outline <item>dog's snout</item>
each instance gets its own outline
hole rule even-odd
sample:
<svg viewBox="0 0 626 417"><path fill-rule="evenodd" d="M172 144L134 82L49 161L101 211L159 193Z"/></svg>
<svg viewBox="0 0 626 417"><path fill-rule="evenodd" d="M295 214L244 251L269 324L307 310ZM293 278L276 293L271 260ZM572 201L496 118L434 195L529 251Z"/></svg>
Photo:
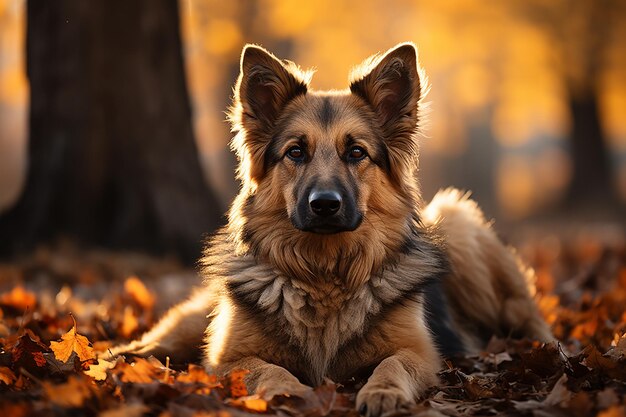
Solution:
<svg viewBox="0 0 626 417"><path fill-rule="evenodd" d="M351 193L340 185L322 185L316 184L308 188L304 188L299 195L296 209L291 218L293 224L298 230L320 234L330 234L355 230L361 224L362 216L355 203L355 195Z"/></svg>
<svg viewBox="0 0 626 417"><path fill-rule="evenodd" d="M313 190L309 196L309 204L313 213L319 216L326 217L333 215L340 210L342 200L341 196L338 192L331 190Z"/></svg>

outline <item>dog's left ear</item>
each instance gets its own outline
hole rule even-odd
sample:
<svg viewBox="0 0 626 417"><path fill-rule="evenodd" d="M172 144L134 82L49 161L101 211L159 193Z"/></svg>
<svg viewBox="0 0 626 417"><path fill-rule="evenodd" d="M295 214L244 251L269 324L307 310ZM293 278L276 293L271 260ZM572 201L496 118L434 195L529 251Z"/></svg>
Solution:
<svg viewBox="0 0 626 417"><path fill-rule="evenodd" d="M350 87L352 93L361 97L369 104L377 115L384 134L389 146L393 146L395 141L406 139L411 140L418 126L418 105L422 95L423 83L421 71L418 65L416 47L411 43L403 43L393 48L384 54L371 57L353 70L351 77L352 81Z"/></svg>

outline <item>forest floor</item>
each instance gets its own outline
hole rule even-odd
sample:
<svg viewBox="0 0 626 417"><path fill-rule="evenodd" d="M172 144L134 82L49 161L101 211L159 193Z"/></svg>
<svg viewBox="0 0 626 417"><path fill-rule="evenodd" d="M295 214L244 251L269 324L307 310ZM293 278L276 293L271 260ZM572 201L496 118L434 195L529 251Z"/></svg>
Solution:
<svg viewBox="0 0 626 417"><path fill-rule="evenodd" d="M328 382L304 398L283 396L266 398L248 394L242 382L245 369L220 380L196 365L159 362L155 359L96 360L93 353L139 336L171 305L184 297L198 280L194 270L181 267L175 260L153 258L143 255L80 250L70 244L60 244L53 249L41 248L27 256L0 265L0 413L4 416L142 416L179 417L271 415L288 416L356 416L354 398L363 381ZM495 415L526 416L626 416L626 240L620 230L597 230L562 234L528 233L516 241L520 254L537 272L538 303L560 343L544 345L535 342L493 339L481 354L447 360L440 374L440 385L431 389L423 401L400 415L444 416Z"/></svg>

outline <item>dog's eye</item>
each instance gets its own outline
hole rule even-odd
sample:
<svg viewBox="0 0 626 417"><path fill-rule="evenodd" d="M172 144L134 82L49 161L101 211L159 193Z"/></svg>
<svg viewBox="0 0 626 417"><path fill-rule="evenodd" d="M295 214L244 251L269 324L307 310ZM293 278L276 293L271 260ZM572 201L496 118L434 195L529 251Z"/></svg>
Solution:
<svg viewBox="0 0 626 417"><path fill-rule="evenodd" d="M287 150L286 155L291 159L297 162L300 162L304 160L305 156L304 150L299 146L293 146Z"/></svg>
<svg viewBox="0 0 626 417"><path fill-rule="evenodd" d="M349 150L348 157L349 160L358 161L363 159L366 155L366 153L364 149L358 146L354 146Z"/></svg>

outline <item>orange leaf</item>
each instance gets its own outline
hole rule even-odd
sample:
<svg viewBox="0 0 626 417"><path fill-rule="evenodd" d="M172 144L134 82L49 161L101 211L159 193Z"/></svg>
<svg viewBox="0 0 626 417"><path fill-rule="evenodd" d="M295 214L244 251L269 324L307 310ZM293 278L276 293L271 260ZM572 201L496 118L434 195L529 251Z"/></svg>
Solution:
<svg viewBox="0 0 626 417"><path fill-rule="evenodd" d="M23 311L29 308L32 309L36 304L36 298L35 294L24 289L22 286L18 285L19 286L14 287L12 291L5 293L0 296L0 304L8 306Z"/></svg>
<svg viewBox="0 0 626 417"><path fill-rule="evenodd" d="M9 368L5 367L0 367L0 381L7 385L11 385L16 379L15 375Z"/></svg>
<svg viewBox="0 0 626 417"><path fill-rule="evenodd" d="M130 276L132 277L127 278L124 284L124 288L125 292L131 296L133 300L143 308L149 311L154 306L155 300L154 296L146 287L140 279L135 276Z"/></svg>
<svg viewBox="0 0 626 417"><path fill-rule="evenodd" d="M240 399L243 405L246 409L255 411L259 412L263 412L267 411L268 405L266 401L256 396L248 397Z"/></svg>
<svg viewBox="0 0 626 417"><path fill-rule="evenodd" d="M624 406L612 406L606 410L602 411L597 414L598 417L623 417L626 413L626 407Z"/></svg>
<svg viewBox="0 0 626 417"><path fill-rule="evenodd" d="M95 359L95 355L88 339L84 336L77 333L75 324L67 333L62 336L62 342L51 342L50 346L56 358L57 359L62 362L66 362L74 351L82 362L91 359Z"/></svg>
<svg viewBox="0 0 626 417"><path fill-rule="evenodd" d="M189 383L200 383L205 384L211 387L215 387L219 386L218 378L214 375L208 375L204 368L197 365L189 364L187 373L183 373L179 374L176 380L180 382Z"/></svg>
<svg viewBox="0 0 626 417"><path fill-rule="evenodd" d="M124 315L122 323L122 326L120 330L122 335L126 338L130 338L137 329L139 325L139 323L131 306L126 306L124 310Z"/></svg>
<svg viewBox="0 0 626 417"><path fill-rule="evenodd" d="M244 379L249 372L248 370L236 370L230 373L230 388L231 396L234 398L246 396L248 395L247 387L246 387Z"/></svg>
<svg viewBox="0 0 626 417"><path fill-rule="evenodd" d="M122 382L148 383L158 379L158 369L145 359L137 358L135 362L131 364L127 364L121 361L115 368L116 370L120 369L121 374L120 378Z"/></svg>

